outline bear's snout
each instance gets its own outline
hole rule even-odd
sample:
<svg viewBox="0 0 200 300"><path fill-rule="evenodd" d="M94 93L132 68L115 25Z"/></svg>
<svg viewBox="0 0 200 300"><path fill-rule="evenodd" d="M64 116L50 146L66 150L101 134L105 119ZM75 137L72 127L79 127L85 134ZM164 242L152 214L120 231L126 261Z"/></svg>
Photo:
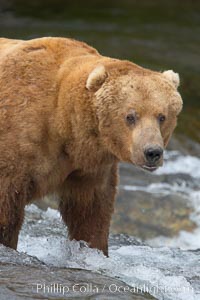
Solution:
<svg viewBox="0 0 200 300"><path fill-rule="evenodd" d="M152 145L145 148L144 153L145 160L147 164L145 167L154 170L152 169L156 169L160 164L163 158L163 148L159 146L155 145Z"/></svg>

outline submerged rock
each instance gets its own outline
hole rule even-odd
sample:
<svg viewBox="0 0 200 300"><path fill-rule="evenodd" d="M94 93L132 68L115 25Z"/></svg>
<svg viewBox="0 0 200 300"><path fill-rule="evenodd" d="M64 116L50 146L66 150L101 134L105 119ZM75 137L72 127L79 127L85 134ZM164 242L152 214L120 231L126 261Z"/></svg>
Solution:
<svg viewBox="0 0 200 300"><path fill-rule="evenodd" d="M160 235L165 236L173 236L177 234L182 230L191 231L196 227L194 222L189 217L193 210L188 205L187 200L180 196L175 194L164 195L160 194L156 195L142 191L132 191L120 190L116 204L115 213L113 217L111 229L113 233L123 232L130 235L134 235L143 239L153 238Z"/></svg>
<svg viewBox="0 0 200 300"><path fill-rule="evenodd" d="M133 166L126 164L120 164L120 182L119 191L115 207L115 213L113 216L111 229L113 233L117 233L121 232L136 236L143 239L153 238L160 235L165 236L173 236L177 234L182 230L191 231L196 227L196 224L191 220L190 215L194 212L191 204L188 200L187 194L185 193L186 187L199 188L199 183L196 179L187 174L164 174L150 174L135 168Z"/></svg>

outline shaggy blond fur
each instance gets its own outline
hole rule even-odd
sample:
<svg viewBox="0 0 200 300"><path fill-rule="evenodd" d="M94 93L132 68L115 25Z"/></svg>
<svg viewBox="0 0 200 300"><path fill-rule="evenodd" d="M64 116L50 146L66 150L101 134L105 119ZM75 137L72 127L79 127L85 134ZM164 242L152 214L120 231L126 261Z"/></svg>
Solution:
<svg viewBox="0 0 200 300"><path fill-rule="evenodd" d="M181 98L176 89L179 83L178 75L169 70L163 74L145 69L127 61L123 61L101 56L96 50L82 42L61 38L44 38L27 41L1 39L0 40L0 192L0 242L9 247L17 248L18 234L23 221L24 209L26 204L49 193L55 192L59 194L61 214L68 227L70 238L87 241L91 247L97 247L107 254L108 248L107 243L110 220L112 214L117 182L117 161L126 161L142 167L145 163L144 148L148 145L158 145L162 147L166 145L176 124L176 117L181 109L182 103ZM133 110L136 117L136 124L129 126L126 121L127 114ZM157 117L160 113L167 117L163 124L159 123Z"/></svg>

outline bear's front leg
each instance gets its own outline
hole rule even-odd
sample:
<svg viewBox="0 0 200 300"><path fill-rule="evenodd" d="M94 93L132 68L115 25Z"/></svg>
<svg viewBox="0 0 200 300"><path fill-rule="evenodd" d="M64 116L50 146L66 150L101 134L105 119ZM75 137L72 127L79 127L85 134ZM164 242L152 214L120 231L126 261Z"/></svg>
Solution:
<svg viewBox="0 0 200 300"><path fill-rule="evenodd" d="M8 247L15 249L17 248L18 238L19 233L24 217L24 210L26 201L30 199L32 190L32 183L27 176L23 177L16 173L16 178L13 173L12 178L8 176L1 176L0 181L0 243Z"/></svg>
<svg viewBox="0 0 200 300"><path fill-rule="evenodd" d="M0 244L2 244L5 246L15 249L17 248L18 238L19 232L23 221L24 215L24 207L17 201L13 199L6 195L2 198L0 200Z"/></svg>
<svg viewBox="0 0 200 300"><path fill-rule="evenodd" d="M62 217L68 228L70 239L83 240L87 242L91 248L96 248L103 251L104 254L108 256L108 239L110 222L115 198L117 181L117 164L105 166L103 170L99 170L97 175L79 175L77 171L71 174L64 184L60 192L60 210Z"/></svg>

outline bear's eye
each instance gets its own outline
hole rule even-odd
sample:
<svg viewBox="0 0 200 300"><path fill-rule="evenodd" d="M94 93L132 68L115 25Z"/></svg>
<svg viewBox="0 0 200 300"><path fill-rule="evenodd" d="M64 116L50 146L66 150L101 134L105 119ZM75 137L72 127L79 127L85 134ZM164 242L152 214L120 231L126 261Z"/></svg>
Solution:
<svg viewBox="0 0 200 300"><path fill-rule="evenodd" d="M127 114L126 118L126 122L130 125L131 125L135 124L136 120L136 116L134 112Z"/></svg>
<svg viewBox="0 0 200 300"><path fill-rule="evenodd" d="M166 117L164 115L160 114L159 115L158 117L159 123L163 123L165 121Z"/></svg>

